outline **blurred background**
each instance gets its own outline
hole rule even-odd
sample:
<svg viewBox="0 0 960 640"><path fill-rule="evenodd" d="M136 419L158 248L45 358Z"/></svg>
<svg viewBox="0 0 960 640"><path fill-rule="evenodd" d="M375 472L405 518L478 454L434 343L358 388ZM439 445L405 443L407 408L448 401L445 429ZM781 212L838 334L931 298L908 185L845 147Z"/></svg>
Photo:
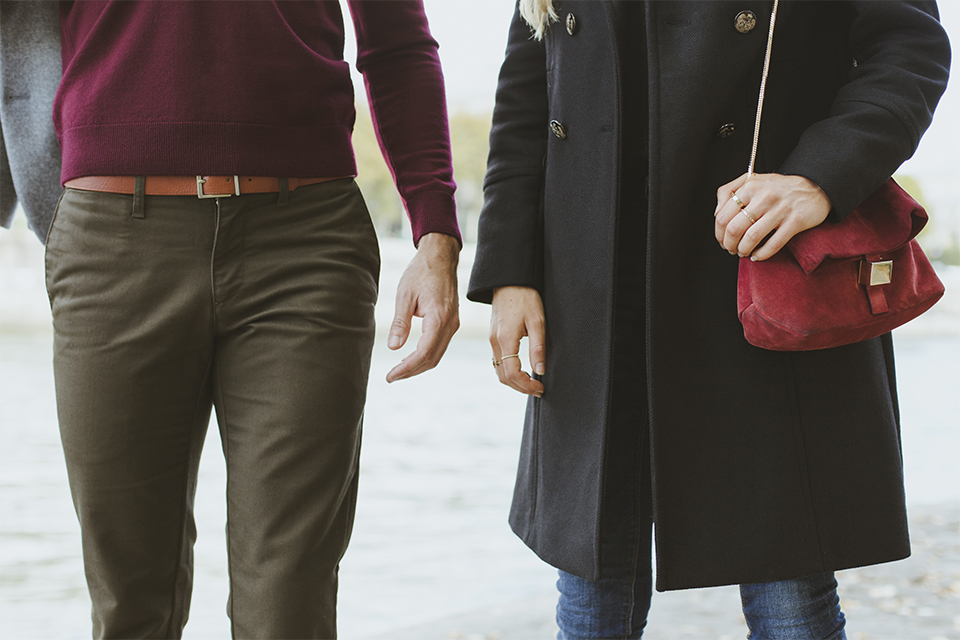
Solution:
<svg viewBox="0 0 960 640"><path fill-rule="evenodd" d="M387 386L383 376L410 348L391 354L381 333L375 350L365 422L359 505L353 540L341 568L340 625L342 638L554 638L555 573L514 538L506 523L517 458L525 399L497 383L491 371L486 337L489 309L461 301L462 327L438 369L411 380ZM919 238L948 288L945 298L926 315L895 332L902 413L904 458L915 555L907 561L841 573L841 593L851 639L939 640L960 637L960 90L952 83L917 154L901 168L897 178L927 209L931 221ZM89 604L80 557L79 533L63 468L53 391L50 317L43 285L43 250L20 215L11 231L0 231L0 638L89 638ZM465 289L473 255L494 92L514 0L425 0L446 75L460 222L466 242L461 259L461 288ZM216 427L212 425L204 453L197 499L198 538L193 608L184 638L228 638L224 492L225 474ZM378 325L388 327L398 278L414 252L405 215L374 138L360 77L355 74L359 114L354 138L361 186L380 235L383 261ZM656 594L646 638L741 638L746 635L735 587ZM942 22L960 43L960 2L941 2ZM345 58L355 60L352 42Z"/></svg>

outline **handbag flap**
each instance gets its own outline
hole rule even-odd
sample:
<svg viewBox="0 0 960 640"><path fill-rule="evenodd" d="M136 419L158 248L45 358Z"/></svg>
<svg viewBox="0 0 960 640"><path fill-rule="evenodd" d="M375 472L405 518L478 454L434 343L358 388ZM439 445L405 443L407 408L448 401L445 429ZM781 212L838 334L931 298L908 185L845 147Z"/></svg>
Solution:
<svg viewBox="0 0 960 640"><path fill-rule="evenodd" d="M922 206L890 178L840 223L825 222L819 226L797 234L786 245L805 273L809 274L820 268L828 268L833 264L891 252L904 245L916 236L927 222L927 215Z"/></svg>

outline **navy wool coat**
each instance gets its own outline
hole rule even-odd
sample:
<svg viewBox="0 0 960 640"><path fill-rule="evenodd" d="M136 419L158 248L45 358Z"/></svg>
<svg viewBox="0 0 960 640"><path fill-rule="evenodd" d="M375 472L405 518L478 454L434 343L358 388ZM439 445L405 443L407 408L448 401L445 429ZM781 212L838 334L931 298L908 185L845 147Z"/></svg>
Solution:
<svg viewBox="0 0 960 640"><path fill-rule="evenodd" d="M905 558L909 553L891 336L843 347L810 352L771 352L747 344L736 314L737 259L719 247L713 233L717 187L746 172L772 1L647 2L644 24L616 26L615 2L560 0L559 19L537 43L518 14L514 16L498 87L476 260L467 296L488 303L496 286L518 285L537 288L545 304L547 351L544 396L529 401L510 525L546 562L591 580L600 577L599 541L603 517L604 469L620 452L609 444L615 295L645 296L646 342L636 392L646 395L659 590L778 580ZM846 216L913 154L947 82L950 50L933 2L821 2L784 0L780 3L756 171L803 175L821 186L834 205L827 225ZM628 114L623 109L623 44L633 31L645 37L646 65L649 126L646 232L644 291L618 291L613 287L616 261L631 258L630 247L616 248L621 181L643 178L620 174L622 152L635 141L620 135ZM757 27L743 32L735 26L742 11L754 12ZM562 126L565 138L551 132L551 120ZM566 29L567 14L573 14L576 29Z"/></svg>

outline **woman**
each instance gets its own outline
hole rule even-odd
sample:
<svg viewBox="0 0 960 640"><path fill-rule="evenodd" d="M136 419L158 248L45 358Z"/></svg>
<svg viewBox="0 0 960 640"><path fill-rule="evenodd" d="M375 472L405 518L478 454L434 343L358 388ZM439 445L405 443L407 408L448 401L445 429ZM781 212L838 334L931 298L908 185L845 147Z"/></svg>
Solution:
<svg viewBox="0 0 960 640"><path fill-rule="evenodd" d="M510 525L539 556L560 569L560 638L640 637L650 602L650 522L656 520L657 589L666 590L740 583L752 638L844 638L833 571L909 556L891 336L834 349L793 353L765 351L747 344L736 314L737 255L767 259L800 230L843 219L913 153L945 86L950 52L933 3L783 2L779 9L755 177L745 179L772 2L613 2L522 0L512 22L497 95L477 254L468 297L493 304L491 341L496 372L502 382L530 396ZM533 378L521 371L519 343L527 335Z"/></svg>

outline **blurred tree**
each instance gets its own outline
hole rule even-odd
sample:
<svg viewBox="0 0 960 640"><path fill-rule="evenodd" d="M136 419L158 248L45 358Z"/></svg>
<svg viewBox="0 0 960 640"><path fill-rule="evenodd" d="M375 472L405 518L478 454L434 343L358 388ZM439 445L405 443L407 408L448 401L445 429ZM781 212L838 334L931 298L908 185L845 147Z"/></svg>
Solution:
<svg viewBox="0 0 960 640"><path fill-rule="evenodd" d="M960 265L960 240L955 232L951 233L948 225L939 224L938 220L924 195L920 180L910 175L898 174L893 177L900 186L912 196L926 211L929 217L928 222L917 238L929 258L947 265Z"/></svg>
<svg viewBox="0 0 960 640"><path fill-rule="evenodd" d="M357 181L378 232L381 236L410 236L409 226L406 222L402 203L381 153L373 128L370 114L367 108L357 104L357 118L353 135L353 143L358 172Z"/></svg>
<svg viewBox="0 0 960 640"><path fill-rule="evenodd" d="M483 202L483 184L489 147L489 135L492 119L492 113L478 114L466 112L456 112L450 118L451 139L455 177L459 187L456 195L461 232L466 241L476 241L477 223Z"/></svg>
<svg viewBox="0 0 960 640"><path fill-rule="evenodd" d="M477 221L482 203L482 185L488 150L488 138L492 115L457 112L450 115L450 125L454 167L454 176L458 186L456 196L461 231L465 240L470 241L475 240ZM378 231L382 236L410 237L410 231L401 201L382 155L374 133L369 111L363 105L358 105L353 141L358 171L357 180Z"/></svg>

